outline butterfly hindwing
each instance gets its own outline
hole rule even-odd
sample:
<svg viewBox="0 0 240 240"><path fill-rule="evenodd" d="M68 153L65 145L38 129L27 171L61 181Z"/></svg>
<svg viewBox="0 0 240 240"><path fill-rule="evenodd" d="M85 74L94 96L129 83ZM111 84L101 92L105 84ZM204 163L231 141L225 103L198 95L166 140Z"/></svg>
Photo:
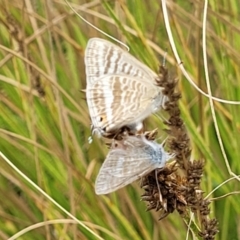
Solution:
<svg viewBox="0 0 240 240"><path fill-rule="evenodd" d="M140 122L153 112L151 107L154 100L153 96L158 94L157 88L150 88L147 84L139 83L136 79L132 79L131 84L127 84L127 77L119 76L108 76L101 79L87 89L87 101L92 122L95 128L106 129L106 131L111 131L117 129L130 124L134 122ZM134 99L138 99L137 101Z"/></svg>
<svg viewBox="0 0 240 240"><path fill-rule="evenodd" d="M142 177L157 168L163 167L166 161L170 156L163 150L162 146L153 141L149 141L142 137L129 136L122 145L120 145L115 148L111 149L104 162L99 172L97 179L96 178L95 190L97 194L106 194L112 192L129 184Z"/></svg>

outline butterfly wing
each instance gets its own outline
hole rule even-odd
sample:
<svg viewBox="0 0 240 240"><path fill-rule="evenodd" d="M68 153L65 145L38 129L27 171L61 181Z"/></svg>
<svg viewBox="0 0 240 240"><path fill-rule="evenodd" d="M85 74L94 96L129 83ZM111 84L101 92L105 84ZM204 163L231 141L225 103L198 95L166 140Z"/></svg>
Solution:
<svg viewBox="0 0 240 240"><path fill-rule="evenodd" d="M137 78L126 76L117 75L113 76L106 76L101 78L93 84L87 87L86 93L88 106L94 128L109 132L116 129L120 129L121 127L131 125L142 121L152 113L159 109L164 98L157 87L150 83L141 82Z"/></svg>
<svg viewBox="0 0 240 240"><path fill-rule="evenodd" d="M126 156L124 152L118 152L114 151L109 154L106 159L101 168L96 180L95 188L96 194L100 195L101 194L107 194L125 186L135 181L148 172L150 172L156 168L154 163L150 162L148 158L138 157L137 159L132 156Z"/></svg>
<svg viewBox="0 0 240 240"><path fill-rule="evenodd" d="M107 157L100 170L96 180L95 189L96 194L107 194L125 186L131 183L150 172L157 168L162 167L167 159L163 159L165 156L164 151L160 145L154 142L157 146L157 149L149 143L148 145L148 140L143 141L141 138L135 137L130 137L124 144L122 147L118 147L115 149L111 149Z"/></svg>
<svg viewBox="0 0 240 240"><path fill-rule="evenodd" d="M103 39L95 38L91 38L88 42L85 53L85 62L86 68L87 84L91 85L98 81L100 77L108 75L125 75L139 78L148 81L154 82L157 76L152 70L142 63L135 58L126 51L125 51L116 45L110 42Z"/></svg>

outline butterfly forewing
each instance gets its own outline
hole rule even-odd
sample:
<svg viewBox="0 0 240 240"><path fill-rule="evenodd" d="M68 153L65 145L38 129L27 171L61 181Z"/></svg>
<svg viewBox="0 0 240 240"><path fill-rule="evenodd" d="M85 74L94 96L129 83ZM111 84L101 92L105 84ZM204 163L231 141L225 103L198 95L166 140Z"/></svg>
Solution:
<svg viewBox="0 0 240 240"><path fill-rule="evenodd" d="M156 81L157 75L150 69L128 53L119 47L103 39L94 38L89 40L86 50L85 55L86 75L87 79L86 96L91 119L93 132L96 132L100 135L114 132L125 126L134 131L140 130L138 126L142 126L142 121L147 117L161 108L167 100L162 92L162 88L156 86Z"/></svg>
<svg viewBox="0 0 240 240"><path fill-rule="evenodd" d="M112 148L107 156L105 161L102 166L98 175L95 186L95 190L97 194L106 194L112 192L129 184L157 168L160 168L164 166L166 161L171 157L167 154L161 146L155 142L146 140L145 137L130 136L125 140L123 140L123 143L115 148Z"/></svg>
<svg viewBox="0 0 240 240"><path fill-rule="evenodd" d="M92 84L96 81L101 77L105 75L126 75L130 77L137 77L142 79L146 79L154 83L157 76L152 70L132 56L128 52L113 44L108 41L101 39L97 38L93 38L88 41L85 53L85 60L87 80L88 84Z"/></svg>

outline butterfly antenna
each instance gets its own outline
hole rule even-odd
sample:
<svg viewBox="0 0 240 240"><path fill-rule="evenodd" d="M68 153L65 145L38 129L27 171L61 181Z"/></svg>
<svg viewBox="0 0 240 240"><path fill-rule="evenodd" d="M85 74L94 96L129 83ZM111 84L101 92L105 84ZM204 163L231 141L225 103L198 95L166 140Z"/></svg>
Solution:
<svg viewBox="0 0 240 240"><path fill-rule="evenodd" d="M91 136L88 137L88 141L90 145L93 141L93 136L95 133L96 131L97 133L98 134L97 130L98 132L98 130L94 128L94 127L91 123Z"/></svg>
<svg viewBox="0 0 240 240"><path fill-rule="evenodd" d="M90 145L93 141L93 139L92 135L88 137L88 142Z"/></svg>
<svg viewBox="0 0 240 240"><path fill-rule="evenodd" d="M155 176L158 189L159 193L159 200L161 204L163 201L161 192L159 183L158 178L158 173L157 175L158 171L159 170L155 169Z"/></svg>
<svg viewBox="0 0 240 240"><path fill-rule="evenodd" d="M162 66L165 67L166 63L166 57L168 53L167 52L166 50L165 53L163 57L163 59Z"/></svg>
<svg viewBox="0 0 240 240"><path fill-rule="evenodd" d="M162 142L160 145L164 146L165 145L168 138L168 135ZM160 136L157 140L161 138Z"/></svg>
<svg viewBox="0 0 240 240"><path fill-rule="evenodd" d="M168 123L169 121L164 116L159 113L159 115L155 113L153 115L156 116L162 123L164 121ZM160 116L159 116L160 115Z"/></svg>

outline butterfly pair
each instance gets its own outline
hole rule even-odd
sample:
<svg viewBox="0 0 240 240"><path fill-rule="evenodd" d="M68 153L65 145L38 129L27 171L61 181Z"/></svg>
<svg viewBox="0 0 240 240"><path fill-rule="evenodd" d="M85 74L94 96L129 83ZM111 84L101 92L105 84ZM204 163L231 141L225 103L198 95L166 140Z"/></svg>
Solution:
<svg viewBox="0 0 240 240"><path fill-rule="evenodd" d="M134 132L142 129L142 121L151 114L161 109L167 100L167 97L162 94L163 89L156 85L157 75L150 69L128 53L117 46L105 40L97 38L93 38L88 41L85 53L86 77L87 77L86 96L87 102L92 123L92 132L96 133L100 136L105 136L122 128L127 127ZM128 184L145 175L154 169L163 167L169 156L160 145L153 141L149 141L143 136L127 136L120 141L114 140L113 144L107 157L101 168L96 181L95 190L97 194L105 194L116 190Z"/></svg>

